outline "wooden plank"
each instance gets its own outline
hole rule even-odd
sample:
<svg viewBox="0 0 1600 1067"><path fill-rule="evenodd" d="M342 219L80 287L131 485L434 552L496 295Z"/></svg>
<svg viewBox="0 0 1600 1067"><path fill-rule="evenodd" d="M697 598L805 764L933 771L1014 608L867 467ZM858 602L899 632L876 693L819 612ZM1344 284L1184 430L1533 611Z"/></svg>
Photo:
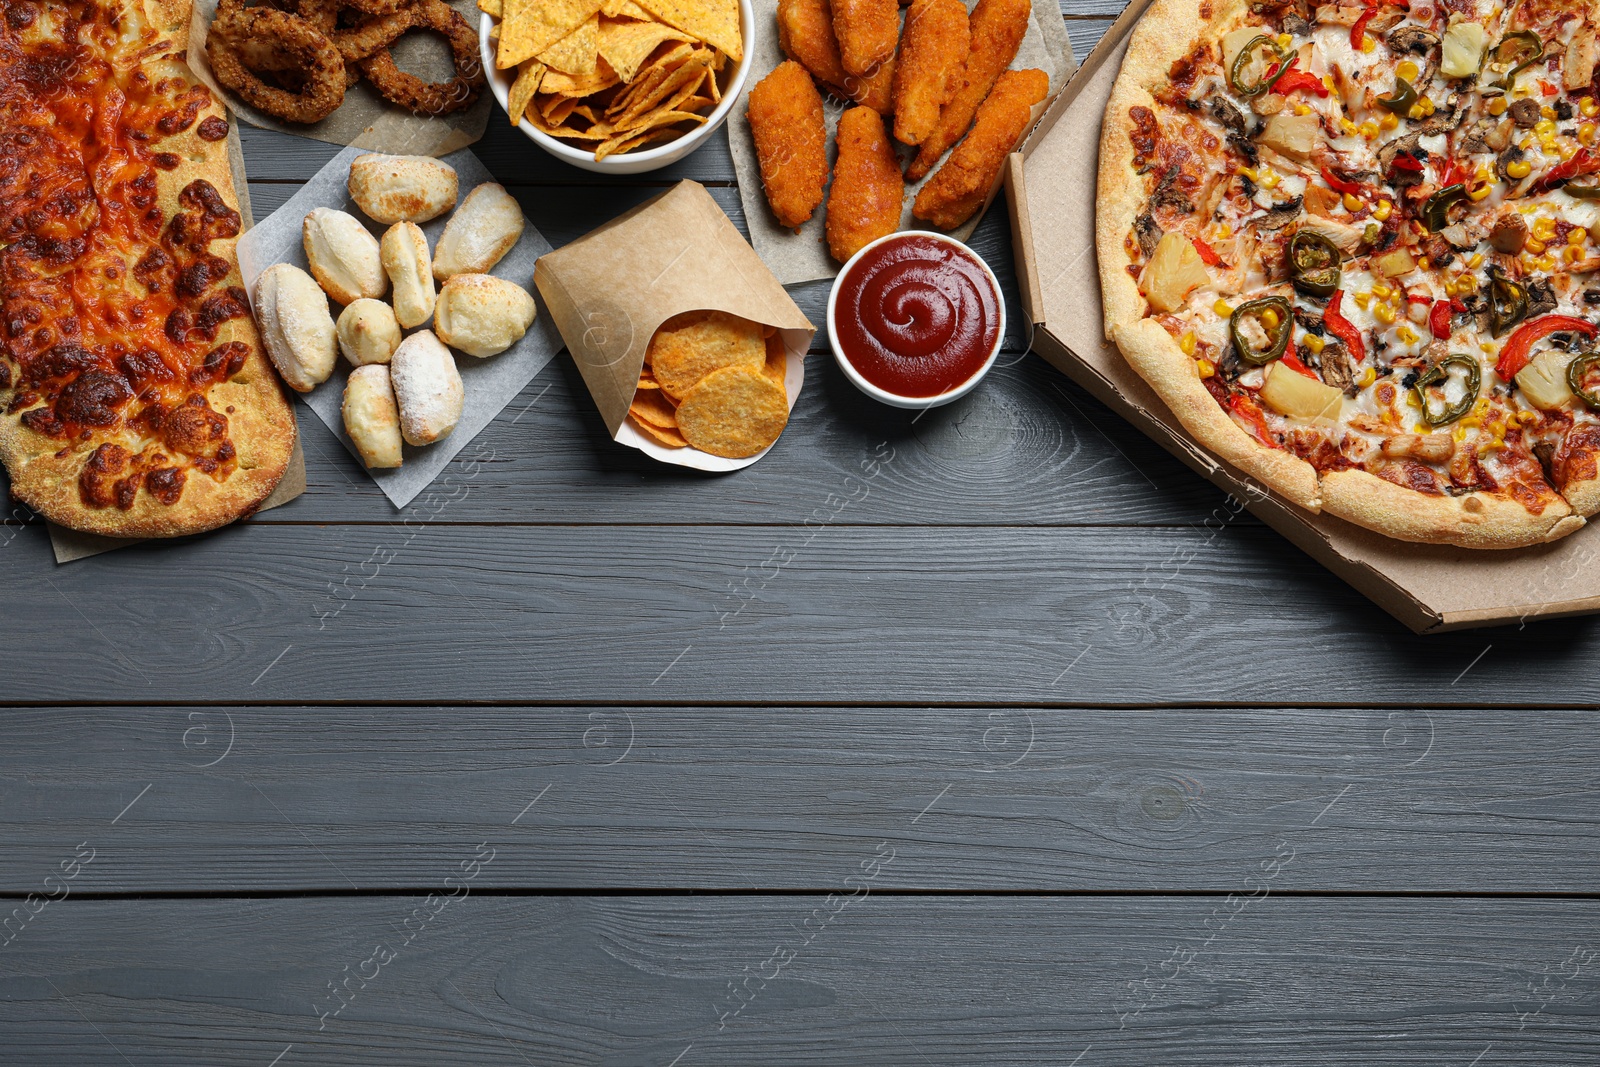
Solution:
<svg viewBox="0 0 1600 1067"><path fill-rule="evenodd" d="M1066 22L1066 29L1075 54L1080 62L1084 59L1104 35L1114 19L1109 17L1069 17ZM1116 7L1119 14L1122 5L1117 3Z"/></svg>
<svg viewBox="0 0 1600 1067"><path fill-rule="evenodd" d="M806 388L779 446L758 464L732 477L711 478L671 468L610 440L579 375L564 355L542 372L477 440L496 457L484 466L472 494L439 516L440 523L782 523L796 521L795 501L823 498L881 441L896 449L896 476L880 480L866 497L837 517L840 524L1076 525L1117 523L1198 524L1222 501L1222 495L1035 356L996 369L981 389L953 405L922 414L879 406L852 388L829 354L808 359ZM287 507L264 513L256 522L396 522L402 517L322 423L302 409L300 422L312 475L306 495Z"/></svg>
<svg viewBox="0 0 1600 1067"><path fill-rule="evenodd" d="M953 405L922 414L883 407L865 398L846 381L829 354L808 359L808 385L779 446L760 463L732 477L705 477L666 466L610 440L579 377L564 355L539 375L469 447L492 450L493 461L482 464L471 494L438 516L436 523L773 524L796 521L795 501L824 498L878 443L887 439L897 451L896 476L878 480L869 494L836 517L838 525L885 524L1010 525L1199 524L1224 500L1218 492L1037 357L1007 357L980 390ZM263 524L342 522L393 523L404 519L321 421L300 408L300 426L309 466L309 486L301 499L251 520Z"/></svg>
<svg viewBox="0 0 1600 1067"><path fill-rule="evenodd" d="M264 900L63 901L47 906L4 951L0 1027L15 1063L161 1067L203 1056L218 1067L297 1067L321 1062L388 1067L574 1065L925 1064L963 1062L1091 1067L1239 1064L1247 1047L1265 1062L1340 1067L1386 1064L1594 1064L1600 1045L1594 986L1600 907L1594 900L1349 899L1278 896L1257 862L1235 872L1240 894L1231 898L901 898L877 894L854 862L837 874L852 883L833 897L687 898L504 898L470 895L440 904L413 897ZM911 849L893 841L863 843L860 863L895 850L891 870ZM494 866L510 847L492 839L483 853ZM478 841L457 850L469 862Z"/></svg>
<svg viewBox="0 0 1600 1067"><path fill-rule="evenodd" d="M1275 884L1280 891L1589 892L1599 883L1600 743L1587 712L1279 709L1112 711L1078 709L638 707L468 708L249 707L8 710L0 892L30 893L66 846L89 839L99 855L79 889L95 892L396 890L435 884L465 841L494 840L508 846L479 884L526 889L826 889L879 839L894 839L905 854L878 882L899 889L1233 892L1240 873L1287 838L1300 856Z"/></svg>
<svg viewBox="0 0 1600 1067"><path fill-rule="evenodd" d="M1197 528L865 528L833 525L856 495L897 474L892 459L792 502L789 527L553 527L434 525L430 520L474 492L475 444L396 526L300 528L244 524L185 542L137 545L100 560L51 569L42 531L23 529L0 560L7 596L7 694L28 702L436 702L862 704L1180 705L1189 703L1520 706L1594 705L1600 698L1600 622L1582 618L1422 638L1411 636L1354 591L1264 528L1233 526L1224 507Z"/></svg>

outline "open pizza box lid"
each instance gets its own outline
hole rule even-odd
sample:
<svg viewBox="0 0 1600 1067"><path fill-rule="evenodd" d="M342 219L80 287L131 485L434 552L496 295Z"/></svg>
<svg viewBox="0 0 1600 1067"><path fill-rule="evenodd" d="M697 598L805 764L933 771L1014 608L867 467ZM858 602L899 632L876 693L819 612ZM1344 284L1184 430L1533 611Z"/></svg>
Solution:
<svg viewBox="0 0 1600 1067"><path fill-rule="evenodd" d="M1006 185L1024 311L1034 328L1032 349L1200 474L1242 502L1255 515L1416 632L1436 632L1600 611L1600 566L1591 566L1600 546L1600 529L1591 526L1552 544L1510 551L1483 551L1399 542L1326 515L1314 515L1265 492L1196 442L1104 335L1094 231L1099 141L1102 117L1134 26L1152 0L1133 0L1086 59L1018 152L1008 159Z"/></svg>

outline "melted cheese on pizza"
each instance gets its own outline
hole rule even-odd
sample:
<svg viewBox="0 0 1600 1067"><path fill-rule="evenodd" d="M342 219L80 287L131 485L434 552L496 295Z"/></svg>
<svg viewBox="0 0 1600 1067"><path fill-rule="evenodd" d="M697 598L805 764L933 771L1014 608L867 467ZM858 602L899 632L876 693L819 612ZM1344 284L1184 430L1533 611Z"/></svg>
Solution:
<svg viewBox="0 0 1600 1067"><path fill-rule="evenodd" d="M164 211L156 176L185 162L162 142L191 128L210 101L209 91L174 72L172 48L126 4L21 2L6 5L0 41L0 401L26 428L84 456L78 490L87 507L129 509L143 492L168 506L180 500L190 475L225 480L238 464L227 410L212 410L207 388L237 373L251 350L242 342L213 343L223 322L250 314L243 290L225 283L233 264L211 252L212 241L238 235L242 221L208 180L194 179ZM197 136L212 143L227 136L227 122L212 115L199 122Z"/></svg>
<svg viewBox="0 0 1600 1067"><path fill-rule="evenodd" d="M1150 312L1192 357L1209 391L1240 426L1266 445L1291 451L1325 471L1358 467L1426 493L1498 492L1537 512L1569 480L1593 480L1600 451L1600 419L1583 399L1517 375L1534 358L1555 380L1595 333L1600 313L1600 187L1600 99L1595 82L1596 34L1586 6L1539 0L1512 9L1482 0L1373 3L1289 4L1255 13L1219 40L1204 40L1172 68L1154 107L1130 111L1134 163L1146 174L1150 201L1126 241L1129 269L1152 304ZM1297 231L1312 230L1338 249L1341 271L1333 294L1297 284L1287 247ZM1235 341L1266 355L1276 334L1255 311L1241 322L1241 303L1281 296L1294 311L1286 357L1254 367ZM1302 393L1270 385L1279 374L1296 374L1343 395L1331 406L1308 412ZM1182 234L1197 256L1157 253L1167 234ZM1468 359L1479 367L1480 388L1469 396ZM1600 397L1600 369L1582 384Z"/></svg>

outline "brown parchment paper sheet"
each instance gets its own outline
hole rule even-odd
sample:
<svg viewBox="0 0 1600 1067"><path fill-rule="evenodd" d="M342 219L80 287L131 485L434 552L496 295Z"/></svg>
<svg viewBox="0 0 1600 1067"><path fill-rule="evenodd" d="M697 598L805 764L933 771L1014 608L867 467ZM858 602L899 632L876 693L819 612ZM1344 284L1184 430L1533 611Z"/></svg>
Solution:
<svg viewBox="0 0 1600 1067"><path fill-rule="evenodd" d="M332 143L397 154L442 155L469 146L483 137L494 98L486 83L478 100L463 110L436 117L419 117L385 100L365 78L347 88L343 104L323 121L311 125L285 122L251 108L236 95L217 84L204 51L206 36L217 6L217 0L194 0L188 42L188 63L193 72L237 116L258 127ZM448 51L436 35L418 30L407 33L390 49L400 68L432 82L453 77ZM481 18L473 0L448 0L476 32Z"/></svg>
<svg viewBox="0 0 1600 1067"><path fill-rule="evenodd" d="M1243 502L1251 511L1416 632L1430 632L1600 611L1600 534L1587 528L1553 544L1511 551L1482 551L1398 542L1326 515L1313 515L1266 493L1199 445L1104 336L1094 232L1099 137L1104 108L1121 65L1128 34L1150 0L1135 0L1108 32L1008 166L1007 178L1023 302L1036 326L1033 349L1202 475Z"/></svg>
<svg viewBox="0 0 1600 1067"><path fill-rule="evenodd" d="M665 319L690 310L719 310L779 329L788 355L786 386L791 411L803 384L803 358L815 329L703 186L688 179L602 227L539 259L533 279L614 440L640 448L639 436L625 423L651 336ZM662 461L709 471L731 471L747 466L766 453L738 460L712 456L691 448L671 449L641 448Z"/></svg>
<svg viewBox="0 0 1600 1067"><path fill-rule="evenodd" d="M143 539L117 538L73 531L45 521L57 563L62 564L138 543ZM301 441L298 432L289 464L277 487L258 510L257 514L286 503L303 493L307 484ZM232 179L243 230L249 229L254 222L239 137L235 126L230 124L227 145ZM295 415L291 404L291 419Z"/></svg>
<svg viewBox="0 0 1600 1067"><path fill-rule="evenodd" d="M798 234L778 224L767 204L746 113L748 92L785 58L778 43L776 23L777 0L753 0L757 32L751 46L751 71L743 91L728 116L729 141L742 205L754 247L784 285L833 278L842 265L828 252L825 235L826 199ZM1010 69L1043 69L1050 77L1050 93L1059 92L1077 66L1059 9L1049 0L1034 0L1029 27ZM823 94L830 175L835 153L834 138L839 118L850 103ZM928 225L913 219L910 212L918 189L936 173L937 167L924 180L906 186L900 229L928 229ZM965 242L987 211L988 203L966 224L948 234ZM904 163L917 151L892 141ZM965 0L970 10L978 1ZM1034 112L1035 119L1044 108L1042 104Z"/></svg>

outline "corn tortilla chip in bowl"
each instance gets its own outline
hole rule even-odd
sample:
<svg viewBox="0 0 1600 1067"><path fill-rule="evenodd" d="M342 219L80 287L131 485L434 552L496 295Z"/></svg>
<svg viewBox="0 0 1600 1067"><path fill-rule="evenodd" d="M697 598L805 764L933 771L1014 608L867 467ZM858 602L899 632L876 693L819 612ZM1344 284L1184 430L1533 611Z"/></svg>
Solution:
<svg viewBox="0 0 1600 1067"><path fill-rule="evenodd" d="M754 20L751 0L480 0L480 48L491 89L501 106L527 137L553 156L579 168L599 173L635 174L659 169L685 158L721 126L739 96L749 69Z"/></svg>

